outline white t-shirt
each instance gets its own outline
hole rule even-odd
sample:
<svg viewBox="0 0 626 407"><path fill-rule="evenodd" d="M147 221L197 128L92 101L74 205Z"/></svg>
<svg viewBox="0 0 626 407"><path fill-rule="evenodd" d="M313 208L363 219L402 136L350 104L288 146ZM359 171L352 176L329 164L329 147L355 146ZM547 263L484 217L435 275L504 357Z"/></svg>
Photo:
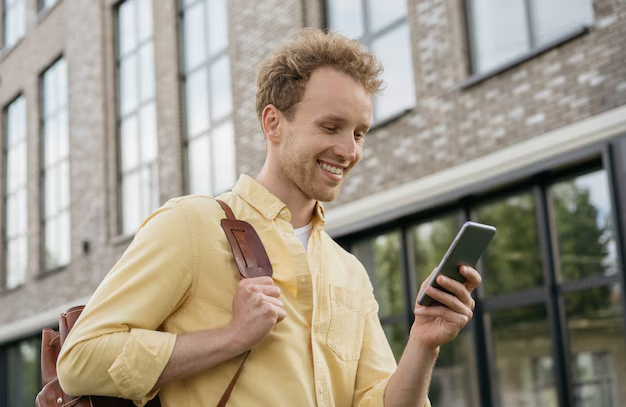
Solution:
<svg viewBox="0 0 626 407"><path fill-rule="evenodd" d="M294 230L296 236L302 243L306 252L308 244L308 240L311 234L312 228L312 222L309 223L309 224L303 227L295 229Z"/></svg>

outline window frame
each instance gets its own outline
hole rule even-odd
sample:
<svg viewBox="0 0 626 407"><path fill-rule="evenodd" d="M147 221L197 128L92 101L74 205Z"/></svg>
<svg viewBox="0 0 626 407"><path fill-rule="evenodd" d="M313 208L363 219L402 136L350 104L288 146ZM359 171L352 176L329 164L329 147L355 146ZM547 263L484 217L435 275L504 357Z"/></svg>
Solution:
<svg viewBox="0 0 626 407"><path fill-rule="evenodd" d="M121 27L119 15L121 6L125 3L136 2L133 6L138 9L140 0L122 0L115 3L113 7L113 57L115 105L115 143L116 173L115 177L116 193L116 207L117 211L116 222L116 241L122 242L133 236L141 223L150 213L140 215L140 220L133 230L125 231L124 219L125 215L124 206L124 177L130 175L139 174L141 180L143 180L141 173L147 168L154 166L156 181L155 192L157 199L156 207L151 210L156 210L160 201L159 159L158 136L158 123L156 111L157 106L156 89L156 63L154 57L154 24L152 20L152 30L148 38L141 39L137 38L137 43L123 54L121 47L120 34ZM139 159L137 166L130 170L124 170L122 166L123 149L122 134L122 125L125 119L134 116L137 120L137 129L138 138L141 131L139 123L141 110L151 104L155 107L155 129L156 157L150 162ZM140 52L147 43L152 47L152 69L154 74L153 95L147 100L141 101L141 81L138 80L134 83L137 93L137 105L127 112L122 113L122 82L121 67L122 61L130 56L137 57L135 73L137 80L140 65ZM146 200L152 198L139 194L139 199L136 205L141 213ZM132 29L138 34L140 27L137 13ZM138 139L138 153L141 158L141 143ZM154 8L150 0L151 10L151 20L154 14Z"/></svg>
<svg viewBox="0 0 626 407"><path fill-rule="evenodd" d="M179 56L178 60L179 70L179 84L180 88L182 126L183 172L183 190L188 194L192 193L192 180L190 152L190 144L194 141L206 137L210 147L206 153L210 168L211 190L202 192L215 196L226 191L215 189L215 163L213 159L214 137L215 132L225 125L231 124L233 131L234 166L232 175L235 181L237 177L237 160L236 137L234 125L234 98L232 68L230 54L231 41L230 36L224 48L212 55L208 52L209 30L209 23L206 19L206 11L201 14L204 22L203 31L206 55L204 59L191 69L186 66L186 49L185 21L187 10L201 3L203 8L209 7L209 0L197 0L191 1L187 5L185 0L178 0L178 8L177 12ZM189 76L203 71L206 77L206 85L205 89L207 98L209 122L208 126L193 136L189 135L188 120L187 85ZM214 97L211 84L211 73L215 66L225 57L229 65L229 89L232 105L229 113L214 119ZM227 0L225 0L227 17L229 8ZM228 19L226 23L228 30Z"/></svg>
<svg viewBox="0 0 626 407"><path fill-rule="evenodd" d="M370 28L369 16L371 11L368 5L368 0L359 0L361 3L362 14L363 34L356 40L371 50L372 43L406 24L410 36L411 26L409 16L410 1L406 0L407 6L407 13L387 23L381 28L374 30ZM409 48L408 48L411 64L411 77L413 88L413 104L381 118L376 114L380 104L380 100L377 96L373 98L372 124L372 130L384 126L401 118L417 107L417 84L415 78L415 68L413 60L413 52L411 39L409 37ZM324 27L331 28L330 20L331 8L330 3L334 0L324 0Z"/></svg>
<svg viewBox="0 0 626 407"><path fill-rule="evenodd" d="M532 17L530 14L532 6L530 3L533 0L522 0L524 4L526 23L529 30L529 50L523 54L505 61L492 68L480 72L477 68L477 58L475 34L475 23L472 18L472 0L463 0L462 9L464 17L464 31L467 50L468 68L468 73L469 77L455 87L459 90L464 90L483 82L497 75L510 70L555 48L585 35L589 32L591 25L583 24L579 27L568 31L541 45L537 45L533 33L533 28Z"/></svg>
<svg viewBox="0 0 626 407"><path fill-rule="evenodd" d="M64 55L62 54L55 58L49 65L42 70L39 76L39 109L40 109L38 134L39 138L39 161L40 165L39 174L39 188L40 192L39 207L39 216L40 224L39 237L41 242L40 249L40 269L44 274L53 273L66 269L72 263L71 236L72 236L71 219L72 206L71 201L71 153L70 140L69 117L69 89L66 87L66 103L64 107L68 121L67 132L68 151L66 159L68 168L68 203L67 210L70 223L70 227L68 231L69 239L68 245L69 258L67 263L48 269L46 263L46 219L45 206L47 202L46 185L46 175L47 171L45 149L46 145L45 134L47 119L45 107L45 75L61 61L65 62L66 85L69 86L67 62ZM58 116L60 108L56 107L56 111L53 115Z"/></svg>
<svg viewBox="0 0 626 407"><path fill-rule="evenodd" d="M475 219L473 209L481 204L499 200L523 190L531 190L536 208L537 231L543 264L544 284L538 288L524 289L514 293L490 298L476 292L472 295L476 301L474 317L466 329L471 328L474 339L476 354L476 368L479 373L480 405L487 407L498 406L500 392L495 365L496 356L491 341L488 313L542 303L546 308L552 346L552 361L554 365L554 386L560 405L572 405L574 396L573 387L574 381L569 344L568 317L565 312L563 296L568 293L583 292L590 288L611 286L616 283L620 284L622 319L626 328L626 250L623 243L626 230L626 219L621 219L626 206L626 164L620 161L626 159L626 135L618 135L611 139L569 152L480 185L473 185L455 195L443 197L411 213L400 214L390 220L383 220L359 230L349 230L344 234L335 237L340 245L350 250L353 242L400 227L406 242L410 242L410 233L415 225L458 210L462 211L467 220ZM596 171L605 170L611 209L613 238L615 242L618 271L616 275L599 275L566 282L558 281L556 274L554 238L556 233L549 195L549 188L556 183ZM406 285L417 287L417 284L406 279L407 272L411 267L411 261L402 264L401 277ZM405 251L413 246L408 245L400 249Z"/></svg>

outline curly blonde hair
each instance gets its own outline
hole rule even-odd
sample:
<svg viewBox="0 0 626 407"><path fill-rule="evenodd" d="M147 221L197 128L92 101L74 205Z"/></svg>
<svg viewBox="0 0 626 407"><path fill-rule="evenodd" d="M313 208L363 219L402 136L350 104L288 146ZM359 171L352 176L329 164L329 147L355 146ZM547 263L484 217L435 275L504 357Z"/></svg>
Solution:
<svg viewBox="0 0 626 407"><path fill-rule="evenodd" d="M380 78L383 71L383 67L379 59L356 41L334 32L313 28L306 28L299 30L294 40L279 47L259 67L257 78L256 105L258 119L261 121L264 108L271 103L282 112L288 120L292 120L295 112L295 106L304 96L306 85L313 71L317 68L323 66L328 66L348 75L360 84L371 95L379 94L382 89L383 82Z"/></svg>

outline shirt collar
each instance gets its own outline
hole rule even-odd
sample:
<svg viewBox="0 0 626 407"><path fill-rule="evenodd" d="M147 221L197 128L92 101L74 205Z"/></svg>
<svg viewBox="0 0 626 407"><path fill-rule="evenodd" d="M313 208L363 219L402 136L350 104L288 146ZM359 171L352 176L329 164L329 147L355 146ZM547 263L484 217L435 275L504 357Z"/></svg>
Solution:
<svg viewBox="0 0 626 407"><path fill-rule="evenodd" d="M291 214L285 204L257 181L245 174L242 174L233 189L233 192L238 195L265 217L270 220L274 219L278 216L290 223L291 218ZM322 204L318 201L315 208L313 222L314 226L318 224L323 227L325 223L324 217L325 213Z"/></svg>

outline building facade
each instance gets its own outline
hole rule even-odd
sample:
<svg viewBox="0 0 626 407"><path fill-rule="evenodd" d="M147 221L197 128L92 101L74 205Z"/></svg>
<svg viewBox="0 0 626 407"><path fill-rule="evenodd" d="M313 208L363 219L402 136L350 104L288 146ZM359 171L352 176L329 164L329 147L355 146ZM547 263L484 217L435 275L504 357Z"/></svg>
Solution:
<svg viewBox="0 0 626 407"><path fill-rule="evenodd" d="M374 126L368 134L363 161L346 180L338 201L327 205L327 231L363 262L369 272L380 307L380 317L395 354L400 357L406 340L419 284L438 263L462 223L467 219L493 224L499 231L478 267L484 277L473 321L454 342L442 348L429 393L434 406L585 406L616 407L626 403L626 287L626 3L622 0L261 0L1 0L0 69L0 224L2 235L0 261L0 406L31 406L40 385L38 366L41 328L55 325L60 311L85 302L128 245L142 220L171 197L192 193L217 194L231 187L240 172L255 176L264 162L264 141L255 113L255 73L259 62L289 35L302 26L331 27L356 39L374 51L385 64L386 92L374 100Z"/></svg>

